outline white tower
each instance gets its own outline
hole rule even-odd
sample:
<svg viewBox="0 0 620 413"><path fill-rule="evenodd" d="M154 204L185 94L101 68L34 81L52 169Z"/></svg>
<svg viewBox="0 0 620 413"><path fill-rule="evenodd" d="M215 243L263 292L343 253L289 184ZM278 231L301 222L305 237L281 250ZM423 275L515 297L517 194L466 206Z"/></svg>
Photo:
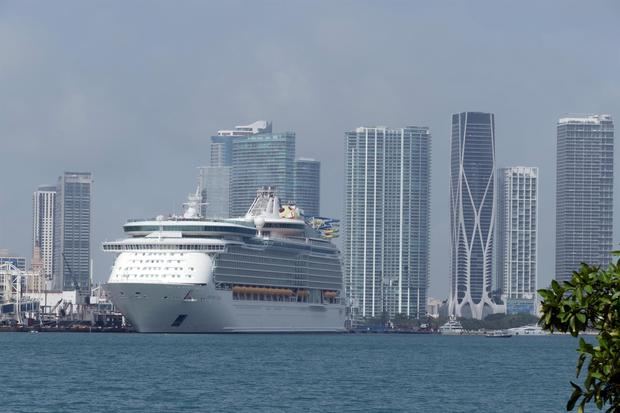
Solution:
<svg viewBox="0 0 620 413"><path fill-rule="evenodd" d="M54 215L55 210L56 186L40 186L33 194L33 235L32 252L34 257L38 247L40 251L42 270L42 274L45 280L51 280L53 275Z"/></svg>

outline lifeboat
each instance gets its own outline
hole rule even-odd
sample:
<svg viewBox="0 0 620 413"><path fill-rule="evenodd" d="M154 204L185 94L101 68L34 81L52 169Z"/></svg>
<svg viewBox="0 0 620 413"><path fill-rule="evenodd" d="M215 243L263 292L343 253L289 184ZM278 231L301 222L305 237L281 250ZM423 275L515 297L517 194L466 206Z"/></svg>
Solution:
<svg viewBox="0 0 620 413"><path fill-rule="evenodd" d="M279 288L256 287L254 286L234 286L232 289L233 293L240 294L259 294L275 296L280 296L289 297L295 295L291 289ZM302 290L301 295L307 295L308 291Z"/></svg>
<svg viewBox="0 0 620 413"><path fill-rule="evenodd" d="M304 297L309 295L309 291L307 290L298 290L297 292L297 296L301 296Z"/></svg>
<svg viewBox="0 0 620 413"><path fill-rule="evenodd" d="M259 294L260 292L260 288L256 287L247 287L246 289L246 293L249 294Z"/></svg>
<svg viewBox="0 0 620 413"><path fill-rule="evenodd" d="M325 298L336 298L337 294L337 292L335 291L325 291L323 294Z"/></svg>

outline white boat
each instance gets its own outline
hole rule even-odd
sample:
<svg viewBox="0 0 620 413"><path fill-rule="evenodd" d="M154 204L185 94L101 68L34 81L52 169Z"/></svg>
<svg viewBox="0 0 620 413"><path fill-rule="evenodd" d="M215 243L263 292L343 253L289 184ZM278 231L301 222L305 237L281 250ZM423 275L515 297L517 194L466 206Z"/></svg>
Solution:
<svg viewBox="0 0 620 413"><path fill-rule="evenodd" d="M459 321L457 320L455 316L451 315L448 322L447 322L439 328L440 334L445 335L461 335L466 332Z"/></svg>
<svg viewBox="0 0 620 413"><path fill-rule="evenodd" d="M105 287L115 305L139 332L153 333L158 332L198 333L215 332L344 332L345 308L341 299L342 273L339 251L329 240L305 223L295 205L282 206L273 190L267 188L258 191L257 196L245 217L234 219L206 219L199 216L200 193L190 195L184 215L129 222L123 226L128 238L103 244L103 250L118 253L108 282Z"/></svg>
<svg viewBox="0 0 620 413"><path fill-rule="evenodd" d="M536 325L527 325L527 326L512 328L507 330L514 335L525 336L537 336L550 335L550 332L543 330L540 326Z"/></svg>
<svg viewBox="0 0 620 413"><path fill-rule="evenodd" d="M509 331L505 330L492 330L494 331L487 332L484 337L495 338L508 338L512 337L512 335Z"/></svg>

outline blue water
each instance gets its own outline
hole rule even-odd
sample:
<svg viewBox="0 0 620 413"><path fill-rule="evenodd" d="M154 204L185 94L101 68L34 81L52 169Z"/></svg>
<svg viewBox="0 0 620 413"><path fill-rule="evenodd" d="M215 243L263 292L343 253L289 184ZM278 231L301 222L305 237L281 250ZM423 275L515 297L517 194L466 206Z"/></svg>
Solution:
<svg viewBox="0 0 620 413"><path fill-rule="evenodd" d="M2 333L0 337L0 345L3 355L0 365L0 412L140 412L144 411L167 412L553 412L562 412L571 390L569 382L574 377L577 341L569 336L497 338L414 335L166 335L55 333Z"/></svg>

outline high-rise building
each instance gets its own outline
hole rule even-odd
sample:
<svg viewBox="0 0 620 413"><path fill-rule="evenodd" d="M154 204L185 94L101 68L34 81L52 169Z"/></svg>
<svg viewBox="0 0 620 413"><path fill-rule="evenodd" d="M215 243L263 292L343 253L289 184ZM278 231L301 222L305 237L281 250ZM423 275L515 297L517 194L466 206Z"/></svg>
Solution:
<svg viewBox="0 0 620 413"><path fill-rule="evenodd" d="M585 115L560 118L557 124L556 209L556 242L555 265L556 279L561 281L570 279L573 271L578 270L581 262L605 266L611 261L613 222L613 169L614 147L614 124L610 115Z"/></svg>
<svg viewBox="0 0 620 413"><path fill-rule="evenodd" d="M229 217L230 176L230 166L207 166L205 167L199 167L199 182L202 202L201 209L201 215L210 217L225 218Z"/></svg>
<svg viewBox="0 0 620 413"><path fill-rule="evenodd" d="M216 136L211 136L211 159L210 166L214 167L225 166L231 166L232 162L232 144L233 140L231 138L248 136L272 132L272 123L268 121L260 120L249 125L241 126L237 126L232 130L219 130Z"/></svg>
<svg viewBox="0 0 620 413"><path fill-rule="evenodd" d="M232 151L234 139L253 135L261 133L271 133L272 129L272 122L261 120L248 125L238 126L231 130L219 130L216 135L211 137L210 154L210 163L208 167L199 167L199 183L203 206L201 208L201 214L205 216L225 218L229 217L230 209L230 171L232 164Z"/></svg>
<svg viewBox="0 0 620 413"><path fill-rule="evenodd" d="M231 130L219 130L217 135L211 137L211 150L210 167L200 167L199 183L202 202L207 204L201 211L203 215L219 217L244 216L256 195L256 190L263 187L270 187L275 189L280 199L284 202L292 201L302 208L307 216L319 214L320 172L320 162L306 159L295 160L295 136L294 132L272 133L272 123L267 121L258 121L249 125L236 127ZM295 185L299 176L299 188Z"/></svg>
<svg viewBox="0 0 620 413"><path fill-rule="evenodd" d="M345 134L345 157L346 178L344 225L345 234L343 255L345 268L345 284L348 298L352 305L353 316L358 319L400 314L417 318L425 317L429 274L429 245L431 136L428 128L411 126L399 129L380 127L361 127Z"/></svg>
<svg viewBox="0 0 620 413"><path fill-rule="evenodd" d="M91 195L93 179L90 172L65 172L58 180L56 196L54 242L54 289L77 290L83 295L89 294L90 290L91 224Z"/></svg>
<svg viewBox="0 0 620 413"><path fill-rule="evenodd" d="M275 188L280 199L284 202L293 201L294 189L295 133L290 132L282 133L266 133L232 138L232 158L230 174L230 188L229 207L230 217L244 216L255 198L257 189L264 187Z"/></svg>
<svg viewBox="0 0 620 413"><path fill-rule="evenodd" d="M55 212L56 186L39 186L37 190L33 193L33 239L32 248L33 258L35 254L37 247L40 255L42 267L40 271L45 280L52 280L53 275L54 216Z"/></svg>
<svg viewBox="0 0 620 413"><path fill-rule="evenodd" d="M508 313L526 312L534 313L537 287L537 220L538 197L538 168L532 167L510 167L498 169L497 202L496 251L496 270L497 274L496 287L500 291Z"/></svg>
<svg viewBox="0 0 620 413"><path fill-rule="evenodd" d="M316 160L307 158L300 158L295 161L295 185L293 198L296 203L303 211L306 217L316 217L320 215L320 162Z"/></svg>
<svg viewBox="0 0 620 413"><path fill-rule="evenodd" d="M496 312L497 309L491 298L493 274L493 255L495 208L495 130L493 113L471 112L465 112L452 115L450 194L450 211L451 233L450 241L451 269L449 308L449 313L457 316L481 319L488 314Z"/></svg>

